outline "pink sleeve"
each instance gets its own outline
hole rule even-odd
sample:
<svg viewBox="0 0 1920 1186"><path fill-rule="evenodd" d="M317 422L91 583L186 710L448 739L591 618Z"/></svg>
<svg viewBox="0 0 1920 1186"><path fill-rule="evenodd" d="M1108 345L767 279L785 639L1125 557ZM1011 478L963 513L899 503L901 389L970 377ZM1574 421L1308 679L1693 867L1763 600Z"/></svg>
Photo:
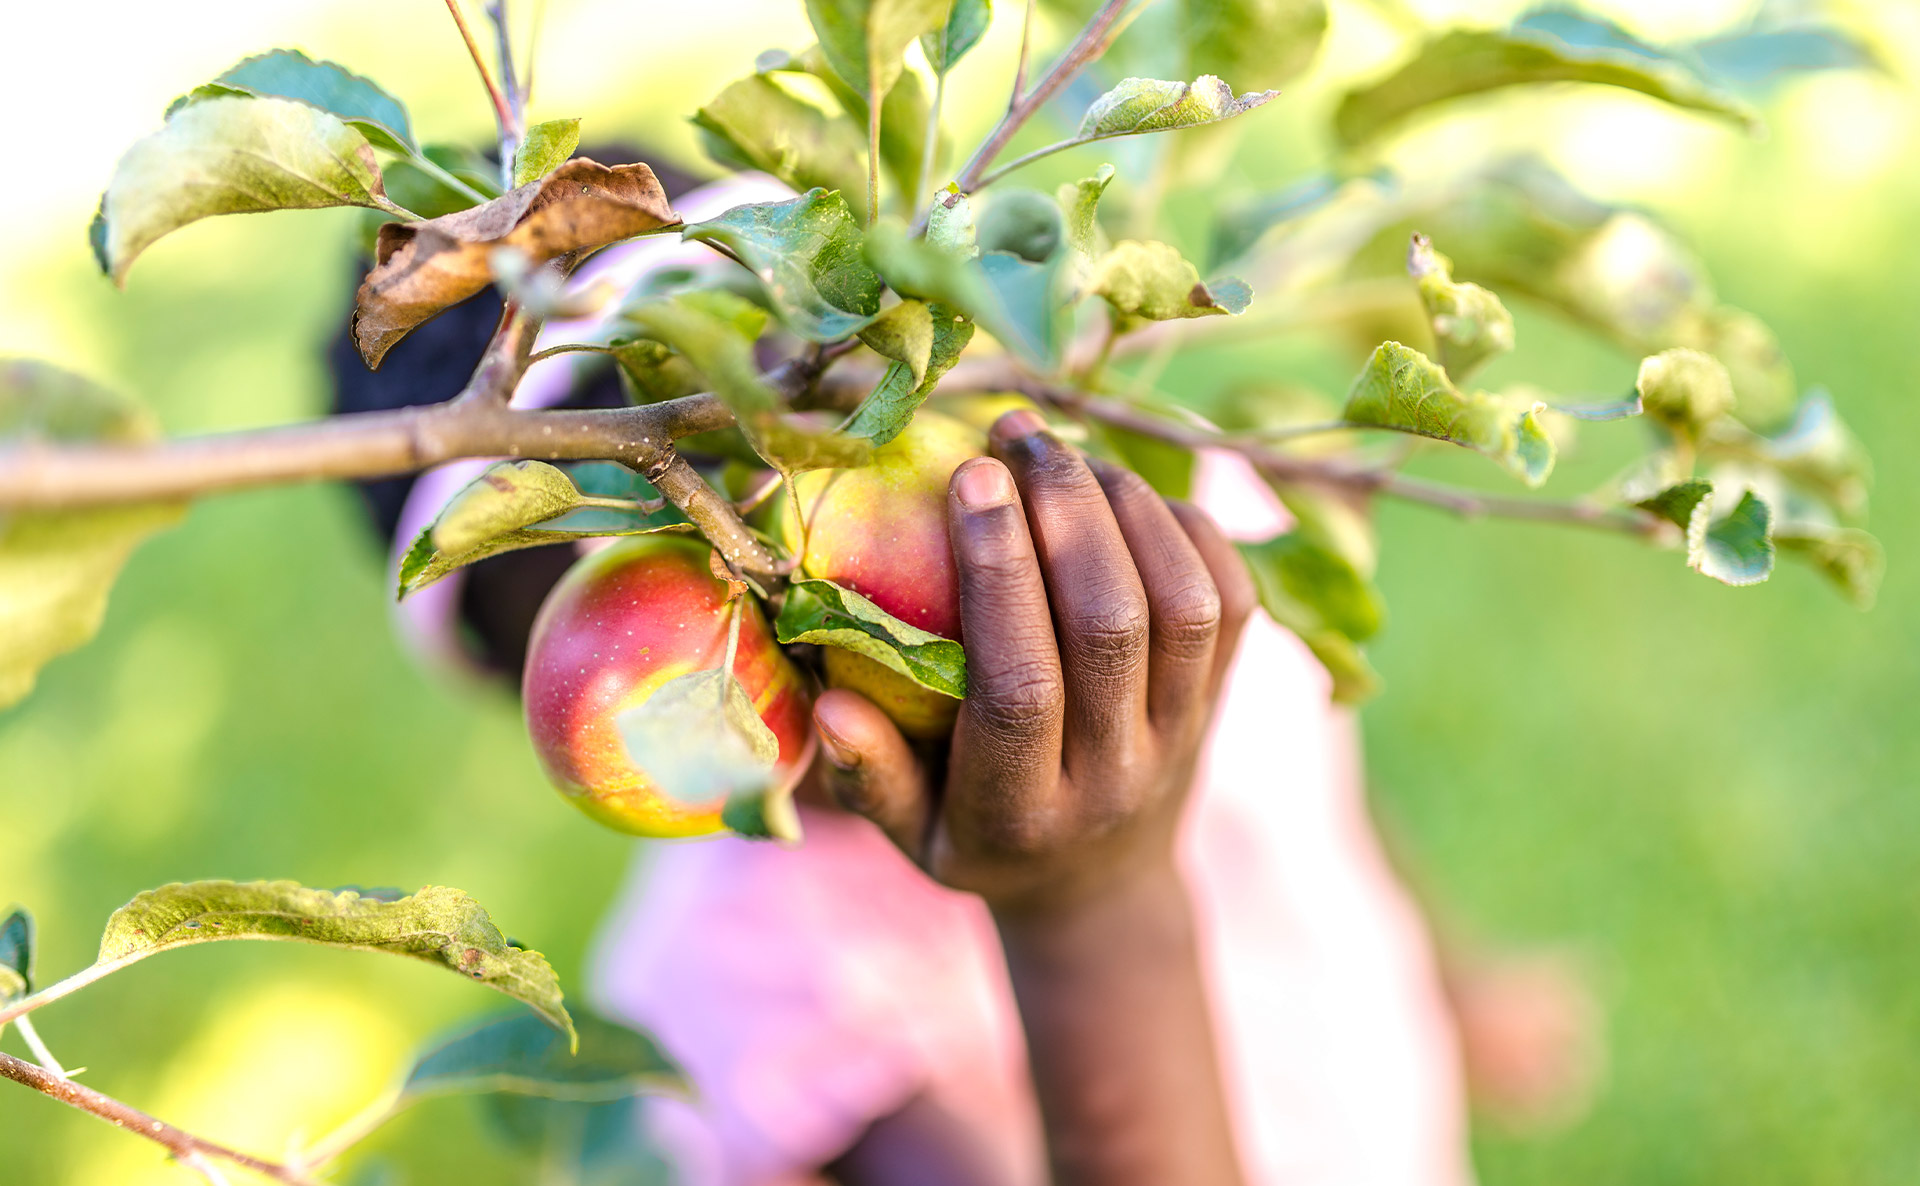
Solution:
<svg viewBox="0 0 1920 1186"><path fill-rule="evenodd" d="M981 1132L997 1134L1012 1182L1037 1162L1039 1140L1017 1024L990 919L977 899L939 888L916 870L866 821L838 814L804 811L805 845L795 850L730 838L643 848L632 887L602 935L593 978L608 1014L651 1029L688 1070L700 1095L692 1104L654 1106L652 1127L681 1162L686 1186L762 1186L794 1180L845 1152L870 1125L924 1092L934 1094Z"/></svg>

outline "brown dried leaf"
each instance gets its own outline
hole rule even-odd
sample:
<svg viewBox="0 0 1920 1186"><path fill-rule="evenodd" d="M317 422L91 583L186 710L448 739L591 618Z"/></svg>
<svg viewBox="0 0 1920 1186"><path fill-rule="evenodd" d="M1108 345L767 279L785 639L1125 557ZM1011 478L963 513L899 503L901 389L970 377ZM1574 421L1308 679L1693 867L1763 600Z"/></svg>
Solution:
<svg viewBox="0 0 1920 1186"><path fill-rule="evenodd" d="M493 278L488 258L497 247L514 247L538 264L571 253L681 224L652 170L645 163L607 167L586 158L572 159L541 180L525 185L483 205L419 223L391 223L380 228L375 265L358 290L353 326L356 343L369 367L377 368L385 353L414 327L487 286Z"/></svg>

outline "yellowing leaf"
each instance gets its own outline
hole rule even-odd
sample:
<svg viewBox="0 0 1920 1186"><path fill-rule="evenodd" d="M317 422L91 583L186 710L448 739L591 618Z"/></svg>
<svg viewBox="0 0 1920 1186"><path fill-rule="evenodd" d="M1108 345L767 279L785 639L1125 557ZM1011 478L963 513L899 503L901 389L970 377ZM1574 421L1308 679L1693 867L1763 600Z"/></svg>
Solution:
<svg viewBox="0 0 1920 1186"><path fill-rule="evenodd" d="M111 585L134 548L148 535L177 523L185 514L185 504L168 502L70 510L0 513L0 709L14 704L30 693L42 665L92 638L103 618ZM139 407L88 381L46 365L25 360L0 360L0 466L8 450L84 442L138 442L154 436L152 421Z"/></svg>
<svg viewBox="0 0 1920 1186"><path fill-rule="evenodd" d="M393 899L306 887L290 881L262 882L205 881L173 884L143 892L111 915L103 935L96 965L124 966L160 952L192 944L241 939L288 940L394 954L437 964L521 1001L572 1040L574 1032L555 974L542 955L510 944L478 903L456 888L429 886L412 895Z"/></svg>
<svg viewBox="0 0 1920 1186"><path fill-rule="evenodd" d="M1508 400L1486 392L1462 393L1451 382L1444 371L1423 354L1391 340L1378 346L1351 388L1342 417L1350 423L1411 433L1468 447L1500 461L1531 487L1543 483L1554 465L1554 445L1537 418L1545 405Z"/></svg>
<svg viewBox="0 0 1920 1186"><path fill-rule="evenodd" d="M1701 426L1733 410L1734 395L1728 370L1715 358L1694 349L1674 348L1643 359L1635 383L1646 415L1685 435L1694 436Z"/></svg>
<svg viewBox="0 0 1920 1186"><path fill-rule="evenodd" d="M1105 298L1119 313L1131 317L1162 320L1243 313L1251 298L1251 289L1242 281L1228 277L1211 285L1202 282L1195 267L1171 245L1153 241L1123 240L1090 264L1085 291Z"/></svg>
<svg viewBox="0 0 1920 1186"><path fill-rule="evenodd" d="M1085 114L1073 141L1079 143L1106 138L1200 126L1232 118L1257 108L1279 95L1277 91L1250 92L1236 97L1232 87L1214 75L1201 75L1191 83L1134 77L1126 78L1094 102Z"/></svg>
<svg viewBox="0 0 1920 1186"><path fill-rule="evenodd" d="M928 304L917 300L906 300L886 310L860 332L861 341L884 357L906 364L912 376L914 386L919 386L925 379L933 346L934 328Z"/></svg>
<svg viewBox="0 0 1920 1186"><path fill-rule="evenodd" d="M1463 382L1486 362L1514 348L1513 320L1496 295L1478 285L1453 281L1450 261L1435 250L1426 236L1415 233L1409 249L1408 265L1438 344L1441 364L1455 383Z"/></svg>

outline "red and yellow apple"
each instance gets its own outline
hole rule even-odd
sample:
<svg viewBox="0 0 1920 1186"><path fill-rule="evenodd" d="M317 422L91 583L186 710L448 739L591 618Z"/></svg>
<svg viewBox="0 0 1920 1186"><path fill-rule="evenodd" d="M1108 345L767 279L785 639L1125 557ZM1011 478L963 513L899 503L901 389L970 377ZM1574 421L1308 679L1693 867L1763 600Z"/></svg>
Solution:
<svg viewBox="0 0 1920 1186"><path fill-rule="evenodd" d="M539 758L556 787L592 818L617 830L650 837L692 836L722 831L721 802L686 803L664 792L644 773L645 755L631 756L615 720L620 713L645 702L670 679L721 665L727 650L731 612L726 585L712 574L709 544L686 536L654 535L624 540L584 558L568 572L543 604L533 630L523 684L526 723ZM745 598L733 672L780 746L774 774L791 785L811 758L810 698L805 678L779 649L755 600Z"/></svg>
<svg viewBox="0 0 1920 1186"><path fill-rule="evenodd" d="M962 462L985 453L985 431L956 418L923 409L901 435L875 451L869 465L852 469L809 471L795 478L792 499L784 500L777 523L782 540L799 561L800 575L830 580L865 596L889 614L930 633L961 642L958 582L947 530L947 493L950 476ZM859 692L885 711L908 736L941 737L950 731L960 702L926 688L855 652L829 646L822 649L827 683Z"/></svg>

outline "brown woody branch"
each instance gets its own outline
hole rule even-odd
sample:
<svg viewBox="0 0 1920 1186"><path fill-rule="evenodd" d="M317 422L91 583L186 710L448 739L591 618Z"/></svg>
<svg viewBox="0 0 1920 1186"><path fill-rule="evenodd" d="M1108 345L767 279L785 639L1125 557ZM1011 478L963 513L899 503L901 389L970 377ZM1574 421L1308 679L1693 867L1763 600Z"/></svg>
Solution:
<svg viewBox="0 0 1920 1186"><path fill-rule="evenodd" d="M1022 61L1011 104L1005 115L975 152L954 181L961 192L971 192L979 186L986 171L1015 135L1055 94L1082 70L1103 54L1119 31L1119 21L1132 0L1107 0L1046 74L1025 94L1020 93L1024 83L1026 35L1023 31Z"/></svg>
<svg viewBox="0 0 1920 1186"><path fill-rule="evenodd" d="M233 1163L290 1186L319 1186L323 1184L286 1165L262 1159L204 1139L162 1121L150 1115L34 1063L0 1052L0 1078L12 1080L162 1146L184 1164L195 1165L210 1157Z"/></svg>

